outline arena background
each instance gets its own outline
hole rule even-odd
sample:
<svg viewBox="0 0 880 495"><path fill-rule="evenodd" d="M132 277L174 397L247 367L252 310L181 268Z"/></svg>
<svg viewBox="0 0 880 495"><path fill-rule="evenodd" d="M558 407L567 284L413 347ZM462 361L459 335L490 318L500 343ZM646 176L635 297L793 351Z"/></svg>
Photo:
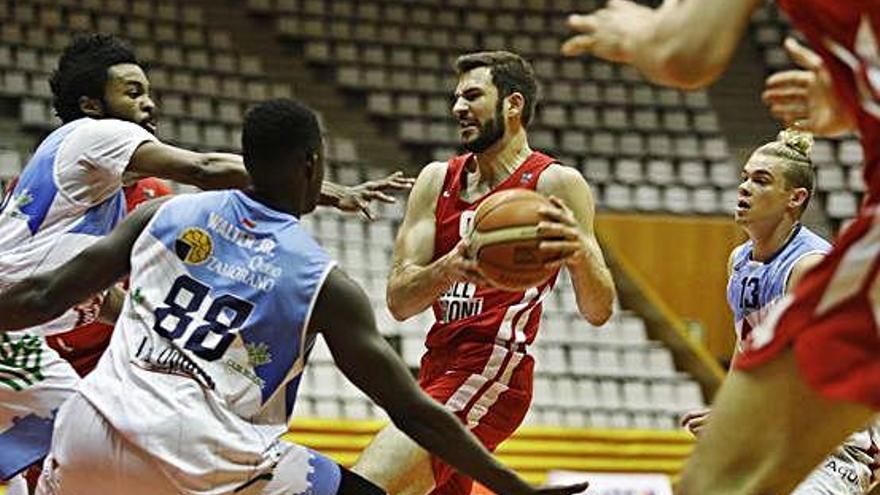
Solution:
<svg viewBox="0 0 880 495"><path fill-rule="evenodd" d="M538 364L533 408L520 432L498 450L499 457L532 481L543 481L550 470L667 474L675 481L693 439L678 427L679 414L709 403L725 372L733 341L732 321L724 299L726 261L730 249L744 238L730 220L742 158L755 146L773 138L778 130L757 97L767 73L788 63L779 45L789 28L771 4L758 11L727 75L709 91L682 92L654 87L633 70L592 59L563 59L558 52L567 13L595 9L596 1L549 0L0 0L0 177L5 182L18 173L38 140L56 125L47 79L63 47L76 32L113 31L131 42L147 65L160 109L159 135L163 140L199 150L238 150L242 115L250 104L271 97L297 97L321 112L328 132L329 178L349 184L399 169L415 174L428 160L446 159L456 153L457 129L449 111L455 78L450 64L458 54L485 49L510 49L530 59L541 79L541 101L530 134L531 145L580 170L591 184L598 204L597 230L619 288L618 310L606 325L595 329L579 318L566 276L547 303L541 335L532 350ZM427 313L397 324L385 309L384 287L394 235L404 207L404 197L373 222L323 209L306 221L317 238L369 292L385 335L415 371L431 318ZM290 436L349 465L384 421L380 411L334 369L326 347L320 342L307 370ZM816 141L812 158L819 167L819 190L805 223L829 237L854 212L864 188L858 170L862 152L854 138Z"/></svg>

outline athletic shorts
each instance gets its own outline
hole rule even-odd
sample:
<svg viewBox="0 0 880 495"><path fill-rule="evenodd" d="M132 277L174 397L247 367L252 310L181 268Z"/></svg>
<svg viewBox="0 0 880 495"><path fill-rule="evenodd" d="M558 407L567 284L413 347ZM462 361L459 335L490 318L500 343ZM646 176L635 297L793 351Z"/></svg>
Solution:
<svg viewBox="0 0 880 495"><path fill-rule="evenodd" d="M342 473L340 466L328 458L302 446L280 441L265 454L271 458L264 472L252 471L248 477L230 482L222 473L205 473L203 486L197 489L178 486L172 478L159 467L159 463L122 437L81 394L76 394L60 409L51 452L45 461L37 490L37 495L80 495L103 494L150 495L174 495L199 493L249 495L336 495L339 489ZM224 483L213 483L221 478Z"/></svg>
<svg viewBox="0 0 880 495"><path fill-rule="evenodd" d="M871 485L872 477L871 467L858 459L865 455L854 451L847 447L841 447L828 457L798 485L791 495L864 495L868 493Z"/></svg>
<svg viewBox="0 0 880 495"><path fill-rule="evenodd" d="M47 455L51 442L55 414L62 403L74 393L79 377L71 366L47 345L44 338L17 332L8 334L0 334L0 479L6 480L41 460Z"/></svg>
<svg viewBox="0 0 880 495"><path fill-rule="evenodd" d="M841 234L832 250L821 263L805 275L792 294L784 298L763 324L752 330L753 342L735 362L736 369L747 370L760 366L791 346L803 378L816 390L831 399L861 403L880 411L880 336L877 329L880 316L880 214L875 206L863 209L851 225Z"/></svg>
<svg viewBox="0 0 880 495"><path fill-rule="evenodd" d="M523 352L524 348L512 350L509 346L484 344L465 344L452 351L430 350L422 360L419 379L422 389L437 401L442 403L456 415L482 443L491 452L503 441L510 437L523 421L531 401L534 360ZM435 489L429 493L433 495L470 495L473 483L472 479L460 473L435 457L431 458Z"/></svg>

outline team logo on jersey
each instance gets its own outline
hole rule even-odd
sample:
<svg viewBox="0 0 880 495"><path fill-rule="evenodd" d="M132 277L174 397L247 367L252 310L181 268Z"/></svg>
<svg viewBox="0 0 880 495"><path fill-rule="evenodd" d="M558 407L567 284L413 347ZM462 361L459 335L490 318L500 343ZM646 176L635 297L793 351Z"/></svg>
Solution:
<svg viewBox="0 0 880 495"><path fill-rule="evenodd" d="M209 258L213 251L213 242L209 234L205 231L199 228L193 227L189 227L179 236L175 242L175 253L185 264L197 265L203 263Z"/></svg>
<svg viewBox="0 0 880 495"><path fill-rule="evenodd" d="M256 367L262 365L270 363L272 360L272 356L268 349L268 346L264 343L247 343L245 346L247 351L248 359L252 367Z"/></svg>
<svg viewBox="0 0 880 495"><path fill-rule="evenodd" d="M21 192L7 197L9 205L8 211L3 212L16 219L28 220L29 216L21 211L22 208L33 202L33 196L26 188ZM4 201L3 208L6 206L6 201Z"/></svg>

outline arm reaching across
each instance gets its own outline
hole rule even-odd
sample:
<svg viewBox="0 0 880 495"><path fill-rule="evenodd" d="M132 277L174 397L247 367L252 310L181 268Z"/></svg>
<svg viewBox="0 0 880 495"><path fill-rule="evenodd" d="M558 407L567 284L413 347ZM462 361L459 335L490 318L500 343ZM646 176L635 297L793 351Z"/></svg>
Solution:
<svg viewBox="0 0 880 495"><path fill-rule="evenodd" d="M652 9L628 0L610 0L605 7L587 15L571 15L568 22L570 27L579 34L572 36L562 46L562 53L569 56L588 54L610 61L632 65L654 83L686 89L693 89L705 86L717 79L729 63L752 12L759 4L759 0L665 0L659 8Z"/></svg>
<svg viewBox="0 0 880 495"><path fill-rule="evenodd" d="M334 269L328 277L318 298L312 319L312 329L322 332L336 364L347 378L387 412L395 425L421 445L464 473L478 480L499 494L531 494L564 495L582 492L587 484L558 488L535 489L528 485L514 473L500 464L452 414L421 391L404 364L377 330L369 301L359 286L338 269ZM340 303L346 310L340 311Z"/></svg>
<svg viewBox="0 0 880 495"><path fill-rule="evenodd" d="M204 190L233 188L244 189L250 187L250 178L240 155L225 153L200 153L157 142L143 142L133 154L126 170L128 174L138 176L154 176L196 186ZM319 204L325 206L332 206L347 212L361 212L369 219L373 218L369 208L370 203L377 200L391 204L396 200L387 193L395 191L405 191L412 187L413 179L406 177L400 172L396 172L384 178L365 182L355 186L344 186L328 181L323 181Z"/></svg>
<svg viewBox="0 0 880 495"><path fill-rule="evenodd" d="M343 186L326 181L323 183L319 204L336 207L345 212L360 212L369 220L374 220L374 215L369 207L371 201L377 200L386 203L395 203L395 198L388 193L396 191L409 191L413 186L415 179L405 176L402 172L398 171L381 179L371 180L355 186Z"/></svg>
<svg viewBox="0 0 880 495"><path fill-rule="evenodd" d="M168 198L162 198L143 204L124 220L108 235L86 249L70 261L56 269L33 276L18 282L0 295L0 332L27 328L56 318L72 306L111 286L127 274L130 268L130 253L135 241L159 207Z"/></svg>

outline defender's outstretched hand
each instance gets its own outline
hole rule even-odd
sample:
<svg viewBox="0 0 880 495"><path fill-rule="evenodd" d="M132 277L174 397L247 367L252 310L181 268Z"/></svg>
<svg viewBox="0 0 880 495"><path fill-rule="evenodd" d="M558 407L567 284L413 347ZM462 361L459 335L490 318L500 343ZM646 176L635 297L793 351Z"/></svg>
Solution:
<svg viewBox="0 0 880 495"><path fill-rule="evenodd" d="M340 210L348 212L362 212L367 219L373 220L374 216L369 207L372 201L379 201L387 203L395 203L395 198L388 193L395 191L407 191L411 189L416 179L404 176L402 172L398 171L384 178L368 181L358 185L345 188L341 193L336 206Z"/></svg>
<svg viewBox="0 0 880 495"><path fill-rule="evenodd" d="M783 44L791 59L804 70L787 70L772 74L766 81L762 99L768 106L772 114L787 127L796 127L813 133L820 136L831 136L844 133L855 128L854 119L839 101L832 87L831 77L820 56L792 38L787 38Z"/></svg>

